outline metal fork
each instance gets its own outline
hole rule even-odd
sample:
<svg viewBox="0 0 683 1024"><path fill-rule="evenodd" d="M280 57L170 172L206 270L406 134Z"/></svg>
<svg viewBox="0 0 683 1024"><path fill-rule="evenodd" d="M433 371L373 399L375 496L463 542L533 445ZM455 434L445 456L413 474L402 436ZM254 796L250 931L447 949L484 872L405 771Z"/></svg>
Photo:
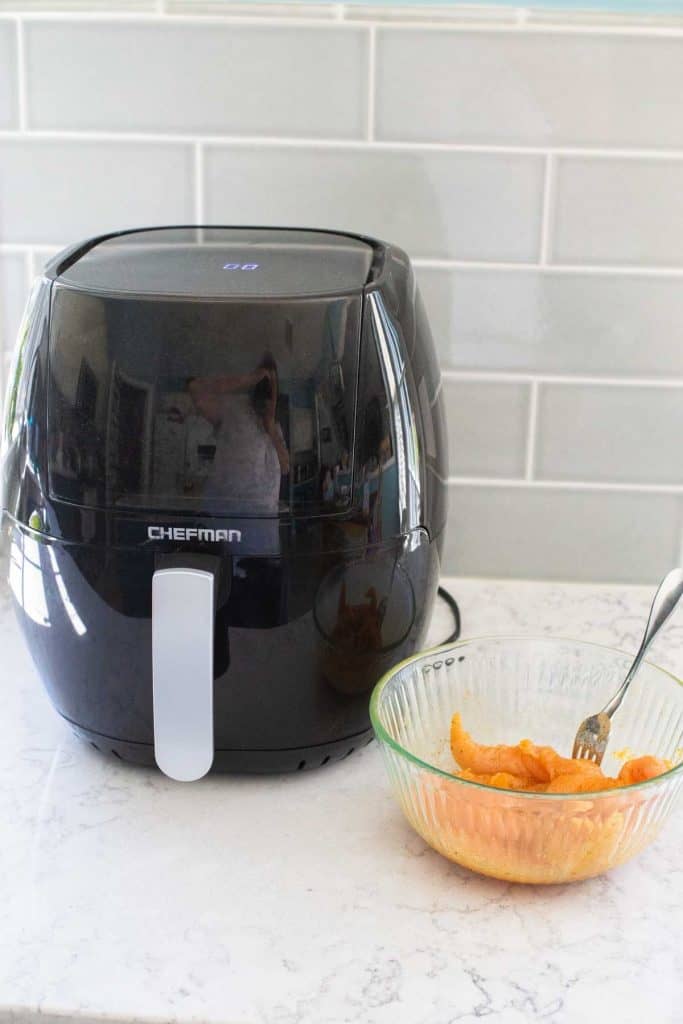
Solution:
<svg viewBox="0 0 683 1024"><path fill-rule="evenodd" d="M671 570L661 583L654 597L642 642L625 679L615 694L602 710L584 720L577 731L572 752L572 758L590 760L600 766L608 743L611 726L611 718L620 706L629 687L646 653L657 634L670 617L683 593L683 567Z"/></svg>

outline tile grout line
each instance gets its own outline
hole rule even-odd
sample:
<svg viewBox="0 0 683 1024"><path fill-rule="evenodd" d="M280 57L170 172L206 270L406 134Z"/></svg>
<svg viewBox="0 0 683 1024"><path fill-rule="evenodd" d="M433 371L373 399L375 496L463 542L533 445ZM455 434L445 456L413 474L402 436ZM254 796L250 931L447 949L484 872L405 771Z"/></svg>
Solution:
<svg viewBox="0 0 683 1024"><path fill-rule="evenodd" d="M21 10L20 17L35 21L69 24L78 23L110 23L137 24L158 22L160 14L170 23L188 26L217 25L236 25L282 27L293 23L305 27L330 27L338 25L355 30L375 23L361 19L352 22L342 19L338 21L332 16L309 14L303 15L284 13L270 15L169 12L165 0L154 0L153 7L137 11L131 10L27 10ZM20 12L0 10L0 22L16 16Z"/></svg>
<svg viewBox="0 0 683 1024"><path fill-rule="evenodd" d="M17 66L17 97L19 130L21 134L27 131L27 104L26 71L24 27L23 21L21 17L17 17L16 22Z"/></svg>
<svg viewBox="0 0 683 1024"><path fill-rule="evenodd" d="M533 480L537 437L538 400L539 382L533 378L530 385L529 404L526 441L525 474L525 479L529 481Z"/></svg>
<svg viewBox="0 0 683 1024"><path fill-rule="evenodd" d="M550 253L550 244L553 227L554 213L555 155L548 153L545 162L544 186L543 190L540 247L539 260L540 266L548 266Z"/></svg>
<svg viewBox="0 0 683 1024"><path fill-rule="evenodd" d="M65 245L58 245L51 243L16 243L0 242L0 254L4 252L9 254L30 252L34 250L48 250L52 252L58 252Z"/></svg>
<svg viewBox="0 0 683 1024"><path fill-rule="evenodd" d="M565 264L555 263L544 265L534 262L511 262L491 260L465 260L422 257L413 257L410 262L417 268L429 269L501 271L517 273L531 272L552 275L564 275L613 276L617 277L636 276L677 278L683 276L683 266L596 264Z"/></svg>
<svg viewBox="0 0 683 1024"><path fill-rule="evenodd" d="M442 368L441 375L446 380L479 382L483 381L507 383L526 383L563 384L576 386L597 385L611 387L629 387L671 389L683 389L683 377L647 377L627 376L621 377L566 373L520 372L500 370L464 370Z"/></svg>
<svg viewBox="0 0 683 1024"><path fill-rule="evenodd" d="M387 27L398 32L417 31L447 32L465 35L491 33L537 36L547 35L641 37L656 39L683 38L683 26L678 22L674 24L613 24L589 24L572 21L541 23L528 20L506 20L451 23L436 19L387 21L380 19L356 17L348 10L341 19L319 15L289 15L285 14L259 15L228 13L223 14L173 13L164 10L164 16L178 24L239 24L275 26L290 24L294 20L300 25L317 27L344 26L353 29L372 27ZM157 20L159 15L148 10L136 11L88 11L23 10L21 16L31 20L71 22L149 22ZM14 16L16 12L0 12L0 20Z"/></svg>
<svg viewBox="0 0 683 1024"><path fill-rule="evenodd" d="M414 21L386 21L360 18L354 21L352 17L346 20L351 24L374 24L380 26L387 26L400 32L428 30L434 32L449 32L453 34L474 35L493 33L520 36L564 35L575 36L593 35L629 38L640 36L656 39L680 38L683 34L683 25L642 25L634 24L594 25L566 22L560 22L553 24L535 22L531 20L500 21L493 24L484 20L477 22L451 24L436 20Z"/></svg>
<svg viewBox="0 0 683 1024"><path fill-rule="evenodd" d="M366 135L368 143L374 141L375 123L376 79L376 27L371 24L369 32L368 57L368 76L367 80L368 86L367 123Z"/></svg>
<svg viewBox="0 0 683 1024"><path fill-rule="evenodd" d="M528 480L523 477L501 477L449 476L445 482L450 486L506 488L540 490L553 490L638 493L683 495L683 484L659 484L628 482L594 481L543 479Z"/></svg>
<svg viewBox="0 0 683 1024"><path fill-rule="evenodd" d="M200 142L213 145L234 146L312 148L336 148L348 150L367 149L390 152L446 153L499 156L507 156L587 158L597 160L634 160L677 163L683 161L683 148L654 149L639 147L594 147L546 145L522 145L437 141L417 141L394 139L357 138L273 135L237 135L194 132L92 130L74 129L29 129L25 132L11 129L0 129L0 140L22 137L37 140L84 141L106 141L127 143L174 144Z"/></svg>
<svg viewBox="0 0 683 1024"><path fill-rule="evenodd" d="M204 224L204 156L202 142L196 142L194 146L194 175L195 179L194 200L194 205L195 221L198 226Z"/></svg>

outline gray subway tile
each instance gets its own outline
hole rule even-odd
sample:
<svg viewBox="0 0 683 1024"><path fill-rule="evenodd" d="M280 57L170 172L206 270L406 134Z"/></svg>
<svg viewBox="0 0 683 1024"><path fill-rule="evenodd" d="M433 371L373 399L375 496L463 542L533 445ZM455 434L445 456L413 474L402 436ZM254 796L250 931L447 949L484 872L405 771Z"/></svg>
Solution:
<svg viewBox="0 0 683 1024"><path fill-rule="evenodd" d="M521 383L445 380L442 385L447 418L451 475L516 477L523 476L525 465L525 453L529 400L529 384Z"/></svg>
<svg viewBox="0 0 683 1024"><path fill-rule="evenodd" d="M573 264L604 264L683 266L683 161L673 159L621 158L575 158L563 157L557 163L554 229L551 252L552 261Z"/></svg>
<svg viewBox="0 0 683 1024"><path fill-rule="evenodd" d="M142 24L38 21L26 24L28 119L32 128L225 134L360 137L364 134L367 114L367 31L363 28L318 27L289 24L264 25L146 22Z"/></svg>
<svg viewBox="0 0 683 1024"><path fill-rule="evenodd" d="M405 247L411 256L516 261L533 259L538 247L543 171L542 159L532 156L340 148L210 145L205 152L207 218L216 222L296 224L352 230L380 236Z"/></svg>
<svg viewBox="0 0 683 1024"><path fill-rule="evenodd" d="M153 13L158 12L158 0L0 0L0 11L41 13L68 12L91 14L95 12L100 13L118 13L122 12L141 13Z"/></svg>
<svg viewBox="0 0 683 1024"><path fill-rule="evenodd" d="M8 353L12 350L17 334L27 296L27 280L25 260L23 254L11 253L0 253L0 352Z"/></svg>
<svg viewBox="0 0 683 1024"><path fill-rule="evenodd" d="M0 425L2 421L2 411L11 357L20 324L27 295L27 280L25 260L23 254L9 253L0 253Z"/></svg>
<svg viewBox="0 0 683 1024"><path fill-rule="evenodd" d="M332 3L313 3L308 0L299 3L289 0L285 3L280 0L272 2L259 2L259 0L245 0L234 2L223 0L166 0L165 9L168 14L214 15L235 17L246 16L252 18L263 17L294 18L298 17L335 19L337 15L336 5Z"/></svg>
<svg viewBox="0 0 683 1024"><path fill-rule="evenodd" d="M134 226L192 222L194 218L194 190L192 149L179 144L131 143L32 140L0 141L0 220L4 241L26 243L67 243L92 234Z"/></svg>
<svg viewBox="0 0 683 1024"><path fill-rule="evenodd" d="M683 437L683 389L628 386L607 386L549 383L540 385L538 409L538 437L536 453L536 475L545 479L666 484L683 484L683 459L680 442Z"/></svg>
<svg viewBox="0 0 683 1024"><path fill-rule="evenodd" d="M440 269L419 267L417 273L443 367L452 368L600 375L683 375L683 283L678 276L619 275L502 270Z"/></svg>
<svg viewBox="0 0 683 1024"><path fill-rule="evenodd" d="M683 38L665 36L543 32L469 31L381 28L377 35L377 136L381 139L527 145L640 146L680 146L683 142L683 119L680 115L680 98L683 93Z"/></svg>
<svg viewBox="0 0 683 1024"><path fill-rule="evenodd" d="M18 127L17 74L16 31L14 23L10 21L2 21L0 25L0 129L12 129Z"/></svg>
<svg viewBox="0 0 683 1024"><path fill-rule="evenodd" d="M656 0L652 3L629 2L630 0L604 1L601 5L597 3L590 8L586 5L577 6L572 0L567 3L560 2L554 7L549 4L545 9L537 8L528 11L530 25L567 25L567 8L571 7L571 26L596 29L607 28L613 31L618 27L619 19L618 9L622 10L622 17L628 11L626 26L629 30L635 28L669 30L683 28L683 19L677 11L678 7L677 0Z"/></svg>
<svg viewBox="0 0 683 1024"><path fill-rule="evenodd" d="M678 560L682 505L679 495L640 492L572 490L520 486L516 487L452 486L449 518L443 564L444 572L462 575L635 583L656 582Z"/></svg>
<svg viewBox="0 0 683 1024"><path fill-rule="evenodd" d="M452 8L446 4L429 3L422 5L418 3L382 5L371 0L368 4L347 5L345 17L355 20L391 23L392 22L433 24L457 23L459 27L475 24L480 27L482 23L493 24L515 24L518 20L518 12L513 8L505 8L499 5L484 6L455 4Z"/></svg>
<svg viewBox="0 0 683 1024"><path fill-rule="evenodd" d="M32 272L34 277L38 277L42 274L46 264L65 246L63 245L58 245L53 247L33 249L32 256Z"/></svg>

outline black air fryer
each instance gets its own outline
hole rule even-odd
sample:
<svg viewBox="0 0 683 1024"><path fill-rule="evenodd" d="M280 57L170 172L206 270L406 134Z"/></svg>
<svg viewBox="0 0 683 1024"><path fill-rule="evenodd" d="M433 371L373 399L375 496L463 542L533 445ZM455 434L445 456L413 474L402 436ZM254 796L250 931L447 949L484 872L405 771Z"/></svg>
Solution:
<svg viewBox="0 0 683 1024"><path fill-rule="evenodd" d="M281 771L316 766L345 756L369 741L368 693L381 674L422 644L436 591L446 510L446 456L438 364L408 257L396 247L351 234L289 229L184 227L140 230L95 238L56 257L32 292L10 375L3 435L3 515L9 548L9 579L21 627L52 702L77 733L99 749L186 781L210 770Z"/></svg>

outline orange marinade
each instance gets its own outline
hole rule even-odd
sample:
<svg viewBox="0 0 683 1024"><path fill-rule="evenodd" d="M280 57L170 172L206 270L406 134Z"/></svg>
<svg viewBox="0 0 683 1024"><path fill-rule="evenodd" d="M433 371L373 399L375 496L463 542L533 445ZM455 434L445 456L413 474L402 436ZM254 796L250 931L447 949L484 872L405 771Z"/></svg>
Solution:
<svg viewBox="0 0 683 1024"><path fill-rule="evenodd" d="M638 757L625 762L616 778L605 776L599 766L588 760L561 757L552 747L536 745L526 738L515 746L498 745L488 746L476 743L463 728L460 714L456 712L451 720L450 744L453 757L461 769L455 774L461 778L503 789L533 792L574 794L618 788L651 779L669 770L670 762L651 756Z"/></svg>

